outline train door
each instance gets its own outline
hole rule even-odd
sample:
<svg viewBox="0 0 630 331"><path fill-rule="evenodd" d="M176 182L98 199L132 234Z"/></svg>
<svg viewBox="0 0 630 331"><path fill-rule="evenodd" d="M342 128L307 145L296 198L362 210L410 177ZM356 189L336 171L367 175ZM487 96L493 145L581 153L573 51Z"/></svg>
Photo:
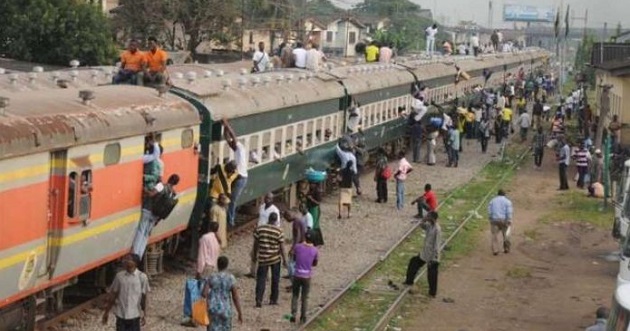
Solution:
<svg viewBox="0 0 630 331"><path fill-rule="evenodd" d="M46 264L41 270L39 277L45 277L50 278L53 276L59 251L59 245L56 244L62 233L64 218L66 207L65 201L67 158L67 150L56 151L51 152L50 159L49 199L48 204L48 226L47 241Z"/></svg>

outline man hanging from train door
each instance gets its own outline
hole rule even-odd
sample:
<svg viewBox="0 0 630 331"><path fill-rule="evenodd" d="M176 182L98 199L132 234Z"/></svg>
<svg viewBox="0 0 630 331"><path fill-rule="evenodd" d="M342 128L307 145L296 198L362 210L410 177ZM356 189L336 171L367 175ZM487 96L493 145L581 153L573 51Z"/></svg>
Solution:
<svg viewBox="0 0 630 331"><path fill-rule="evenodd" d="M237 178L232 182L232 189L228 211L228 222L230 227L234 227L235 223L237 200L243 192L247 184L248 176L248 162L249 154L244 145L237 140L237 137L234 131L226 119L222 119L222 123L224 127L224 137L228 145L234 152L234 160L236 163Z"/></svg>

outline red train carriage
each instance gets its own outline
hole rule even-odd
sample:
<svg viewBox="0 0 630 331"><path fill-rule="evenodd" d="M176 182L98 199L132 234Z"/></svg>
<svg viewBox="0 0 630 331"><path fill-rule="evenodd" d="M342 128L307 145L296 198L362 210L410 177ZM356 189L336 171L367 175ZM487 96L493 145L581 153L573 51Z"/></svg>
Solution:
<svg viewBox="0 0 630 331"><path fill-rule="evenodd" d="M184 100L171 95L159 96L155 90L130 86L108 86L94 87L87 93L74 88L64 89L34 85L22 89L6 87L0 90L0 277L0 329L11 324L11 320L28 321L21 326L26 329L32 328L35 304L64 297L58 291L76 281L77 275L98 267L129 252L141 210L144 142L146 134L157 133L164 148L164 177L177 173L182 177L177 189L181 199L174 212L153 231L153 243L186 229L196 196L198 157L195 147L199 134L199 116L197 110Z"/></svg>

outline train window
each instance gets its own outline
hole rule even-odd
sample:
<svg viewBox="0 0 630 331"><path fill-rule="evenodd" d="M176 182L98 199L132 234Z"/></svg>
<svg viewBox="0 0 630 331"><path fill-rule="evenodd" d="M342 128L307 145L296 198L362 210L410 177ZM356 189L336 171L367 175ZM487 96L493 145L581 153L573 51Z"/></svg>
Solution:
<svg viewBox="0 0 630 331"><path fill-rule="evenodd" d="M294 142L295 152L301 152L303 149L305 145L306 131L305 123L298 123L297 126L296 130L293 135L295 138Z"/></svg>
<svg viewBox="0 0 630 331"><path fill-rule="evenodd" d="M71 172L69 175L68 192L67 215L70 218L74 218L76 214L76 194L77 178L78 176L76 172Z"/></svg>
<svg viewBox="0 0 630 331"><path fill-rule="evenodd" d="M270 146L274 146L274 142L271 141L272 137L272 132L268 131L263 133L262 143L261 164L270 160Z"/></svg>
<svg viewBox="0 0 630 331"><path fill-rule="evenodd" d="M89 219L91 211L91 203L92 181L92 174L91 170L86 170L81 173L80 186L79 215L80 220L85 221Z"/></svg>
<svg viewBox="0 0 630 331"><path fill-rule="evenodd" d="M120 162L121 154L121 148L120 143L110 143L105 146L104 153L103 162L105 166L109 166L112 165L117 164Z"/></svg>
<svg viewBox="0 0 630 331"><path fill-rule="evenodd" d="M184 148L189 148L193 146L194 141L194 137L193 130L191 129L186 129L182 131L181 138L181 147Z"/></svg>

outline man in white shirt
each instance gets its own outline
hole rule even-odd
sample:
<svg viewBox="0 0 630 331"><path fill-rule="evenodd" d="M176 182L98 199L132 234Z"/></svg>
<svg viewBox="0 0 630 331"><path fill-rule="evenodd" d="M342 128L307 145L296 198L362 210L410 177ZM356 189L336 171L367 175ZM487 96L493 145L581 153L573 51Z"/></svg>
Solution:
<svg viewBox="0 0 630 331"><path fill-rule="evenodd" d="M475 33L473 33L470 39L470 44L473 50L474 57L475 56L477 56L480 50L480 41L478 35Z"/></svg>
<svg viewBox="0 0 630 331"><path fill-rule="evenodd" d="M297 42L296 47L293 51L293 57L294 59L295 67L303 69L307 68L306 67L306 63L307 51L303 48L303 44L301 42Z"/></svg>
<svg viewBox="0 0 630 331"><path fill-rule="evenodd" d="M223 119L222 122L224 126L224 137L228 145L234 152L234 160L236 164L236 171L238 175L232 184L232 190L228 212L228 223L232 228L235 224L236 210L237 201L247 185L249 154L244 145L238 141L236 135L226 119Z"/></svg>
<svg viewBox="0 0 630 331"><path fill-rule="evenodd" d="M466 55L466 48L467 48L465 44L463 43L462 43L458 45L458 54L461 55Z"/></svg>
<svg viewBox="0 0 630 331"><path fill-rule="evenodd" d="M438 32L437 24L433 24L432 26L428 27L425 30L426 42L426 51L427 55L432 56L435 51L435 38Z"/></svg>
<svg viewBox="0 0 630 331"><path fill-rule="evenodd" d="M325 56L319 50L317 45L316 44L312 44L310 48L306 53L306 69L314 71L318 71L320 67L321 62L326 60Z"/></svg>
<svg viewBox="0 0 630 331"><path fill-rule="evenodd" d="M265 46L264 42L259 42L258 47L258 51L255 52L253 56L253 67L252 72L262 72L266 71L267 68L269 63L269 57L264 50Z"/></svg>

